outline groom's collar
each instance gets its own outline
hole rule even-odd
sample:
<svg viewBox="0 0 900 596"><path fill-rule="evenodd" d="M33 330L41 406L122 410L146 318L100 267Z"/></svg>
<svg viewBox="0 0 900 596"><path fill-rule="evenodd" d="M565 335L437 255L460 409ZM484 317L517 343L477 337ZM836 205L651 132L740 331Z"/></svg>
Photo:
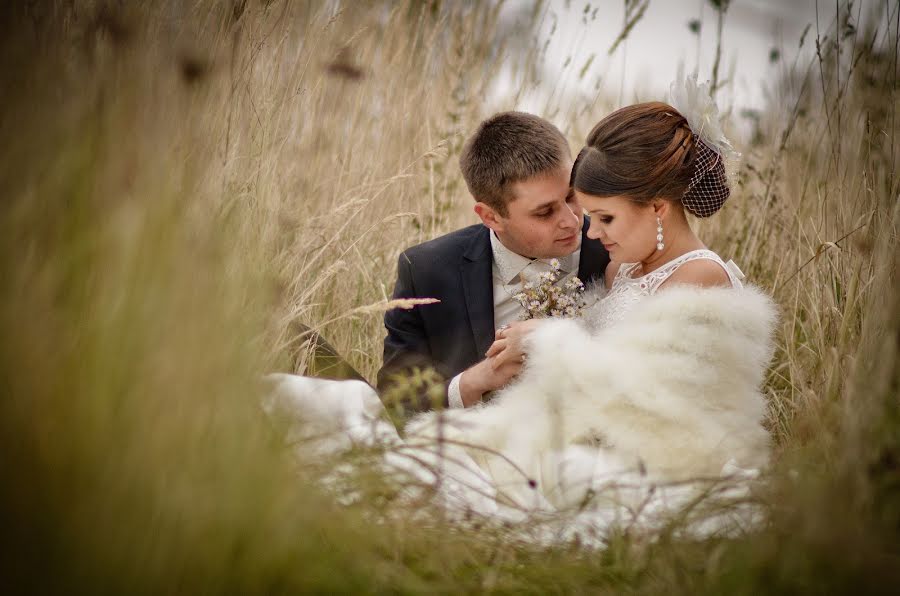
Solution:
<svg viewBox="0 0 900 596"><path fill-rule="evenodd" d="M536 259L523 256L506 247L493 231L490 231L490 241L493 259L499 277L503 284L508 285L514 282L521 281L520 274L533 264L540 263L545 266L540 269L546 269L550 267L550 262L554 259ZM561 271L565 274L577 271L580 248L566 256L557 258Z"/></svg>

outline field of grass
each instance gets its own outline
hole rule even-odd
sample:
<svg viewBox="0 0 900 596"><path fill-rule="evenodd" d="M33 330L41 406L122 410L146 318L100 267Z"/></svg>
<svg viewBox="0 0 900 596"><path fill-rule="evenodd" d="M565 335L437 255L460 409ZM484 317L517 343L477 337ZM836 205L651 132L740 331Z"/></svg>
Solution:
<svg viewBox="0 0 900 596"><path fill-rule="evenodd" d="M898 69L900 10L894 2L870 2L873 27L859 27L859 4L831 6L831 28L807 31L803 42L818 48L812 62L785 66L783 83L746 147L738 185L723 212L698 226L709 246L739 263L751 281L771 291L782 309L777 355L766 384L778 460L758 495L771 520L752 535L689 541L667 533L652 541L622 532L602 552L573 546L542 549L510 543L503 535L377 515L391 495L377 493L353 507L340 507L315 487L315 461L298 467L258 408L261 373L302 368L305 353L295 323L315 327L370 380L379 366L383 333L378 305L390 297L399 250L475 220L456 162L464 136L487 114L484 100L505 63L529 86L535 74L531 33L501 21L491 2L309 2L274 0L114 2L57 0L5 4L0 10L0 280L0 469L1 587L5 593L467 592L600 593L893 593L900 584L900 200L900 79ZM575 99L550 115L578 150L588 130L613 104ZM515 96L492 108L513 108Z"/></svg>

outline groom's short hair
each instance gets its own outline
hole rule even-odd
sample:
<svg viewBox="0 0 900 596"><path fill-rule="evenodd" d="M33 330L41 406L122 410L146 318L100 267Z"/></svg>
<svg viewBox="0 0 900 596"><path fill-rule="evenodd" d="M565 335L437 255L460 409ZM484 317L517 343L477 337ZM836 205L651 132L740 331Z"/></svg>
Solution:
<svg viewBox="0 0 900 596"><path fill-rule="evenodd" d="M560 131L549 121L528 113L511 111L499 113L482 122L475 133L465 142L460 158L460 166L469 191L476 200L485 203L503 216L507 216L507 204L513 197L509 188L511 184L556 170L571 160L571 152L567 141Z"/></svg>

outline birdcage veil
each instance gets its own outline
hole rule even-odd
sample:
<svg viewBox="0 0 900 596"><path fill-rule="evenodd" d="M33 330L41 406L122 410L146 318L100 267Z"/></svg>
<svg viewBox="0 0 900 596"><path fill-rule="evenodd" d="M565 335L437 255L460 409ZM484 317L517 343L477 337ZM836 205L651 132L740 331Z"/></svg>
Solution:
<svg viewBox="0 0 900 596"><path fill-rule="evenodd" d="M730 195L730 181L734 179L739 165L740 155L733 147L725 135L721 125L718 107L712 97L709 83L698 84L696 74L686 76L680 68L677 80L670 85L669 104L684 116L697 140L697 153L694 163L695 169L687 188L681 200L686 210L699 217L708 217L718 211Z"/></svg>

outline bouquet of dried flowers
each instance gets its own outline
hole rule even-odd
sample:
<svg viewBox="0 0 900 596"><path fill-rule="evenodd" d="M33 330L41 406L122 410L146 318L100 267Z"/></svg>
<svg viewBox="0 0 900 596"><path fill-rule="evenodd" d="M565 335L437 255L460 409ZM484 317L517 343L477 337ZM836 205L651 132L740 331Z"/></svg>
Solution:
<svg viewBox="0 0 900 596"><path fill-rule="evenodd" d="M556 258L550 261L551 270L540 274L538 282L526 282L521 292L513 296L525 309L522 320L560 316L569 317L578 317L586 303L583 296L585 289L583 282L575 275L559 285L555 284L562 276L560 269L560 263Z"/></svg>

